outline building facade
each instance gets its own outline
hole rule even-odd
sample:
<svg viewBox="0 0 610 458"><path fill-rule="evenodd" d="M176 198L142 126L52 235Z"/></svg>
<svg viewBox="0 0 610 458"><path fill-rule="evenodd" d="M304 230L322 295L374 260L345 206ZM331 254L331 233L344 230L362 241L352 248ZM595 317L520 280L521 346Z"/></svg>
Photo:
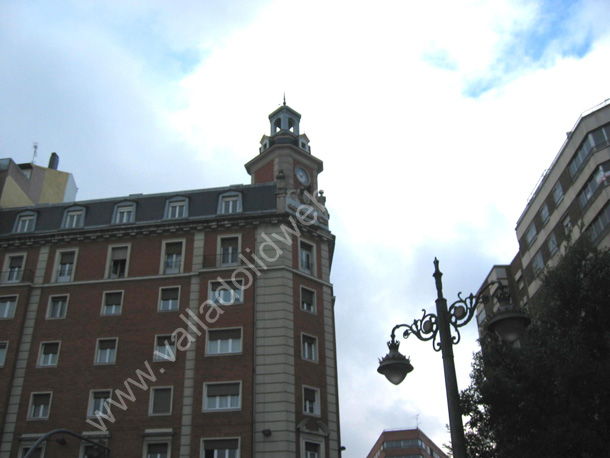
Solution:
<svg viewBox="0 0 610 458"><path fill-rule="evenodd" d="M610 99L593 109L583 113L567 137L557 156L542 177L517 223L516 232L519 243L519 251L510 264L494 266L483 285L492 280L498 280L510 286L513 302L525 309L541 285L541 274L545 268L554 266L570 243L584 235L589 236L596 246L610 247ZM486 306L480 305L477 315L479 326L483 327L491 315L496 311L498 304L491 300Z"/></svg>
<svg viewBox="0 0 610 458"><path fill-rule="evenodd" d="M0 159L0 209L35 205L37 204L66 202L75 201L77 188L72 174L58 170L59 157L56 153L52 153L47 168L30 163L17 164L9 158Z"/></svg>
<svg viewBox="0 0 610 458"><path fill-rule="evenodd" d="M382 433L367 456L367 458L385 458L389 457L400 458L447 458L446 454L430 439L418 428L414 429L394 430L387 430Z"/></svg>
<svg viewBox="0 0 610 458"><path fill-rule="evenodd" d="M109 446L113 456L140 456L145 458L338 457L340 447L333 290L330 275L334 246L323 194L316 189L323 162L311 155L308 138L299 132L300 115L285 104L270 114L271 132L262 139L259 154L245 166L252 179L249 185L12 208L0 210L0 262L3 267L0 285L0 458L22 458L38 437L56 428L64 428ZM45 442L35 456L94 457L101 452L85 442L68 436Z"/></svg>

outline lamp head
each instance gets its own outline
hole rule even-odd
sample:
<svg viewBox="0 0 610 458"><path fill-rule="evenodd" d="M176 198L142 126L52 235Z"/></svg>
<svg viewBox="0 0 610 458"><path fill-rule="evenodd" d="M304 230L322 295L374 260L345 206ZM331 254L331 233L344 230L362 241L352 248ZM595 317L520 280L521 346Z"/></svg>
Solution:
<svg viewBox="0 0 610 458"><path fill-rule="evenodd" d="M511 344L517 341L521 336L531 321L524 313L513 309L512 310L502 311L491 318L487 326L488 330L495 333L505 342Z"/></svg>
<svg viewBox="0 0 610 458"><path fill-rule="evenodd" d="M399 384L403 381L407 374L413 370L413 366L410 364L410 360L398 351L399 346L399 342L392 337L392 341L388 342L389 353L383 358L379 360L378 372L386 377L389 381L395 385Z"/></svg>

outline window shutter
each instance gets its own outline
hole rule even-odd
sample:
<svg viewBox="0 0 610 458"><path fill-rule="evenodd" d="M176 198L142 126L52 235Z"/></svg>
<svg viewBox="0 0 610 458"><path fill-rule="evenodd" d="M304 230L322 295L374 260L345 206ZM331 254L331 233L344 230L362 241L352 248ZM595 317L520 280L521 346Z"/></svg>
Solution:
<svg viewBox="0 0 610 458"><path fill-rule="evenodd" d="M64 252L62 253L61 254L61 261L60 259L61 264L71 264L74 262L75 254L74 252Z"/></svg>
<svg viewBox="0 0 610 458"><path fill-rule="evenodd" d="M178 298L178 292L179 292L178 288L167 288L162 290L161 295L162 300L177 300Z"/></svg>
<svg viewBox="0 0 610 458"><path fill-rule="evenodd" d="M315 402L316 398L316 392L312 389L305 389L304 392L304 397L306 401Z"/></svg>
<svg viewBox="0 0 610 458"><path fill-rule="evenodd" d="M171 404L171 388L166 388L162 389L154 389L153 413L165 413L170 412Z"/></svg>
<svg viewBox="0 0 610 458"><path fill-rule="evenodd" d="M234 450L238 449L238 439L226 439L224 440L206 440L204 444L204 450Z"/></svg>
<svg viewBox="0 0 610 458"><path fill-rule="evenodd" d="M111 293L106 293L105 296L105 305L109 306L112 305L120 305L122 301L122 293L120 292L115 292Z"/></svg>
<svg viewBox="0 0 610 458"><path fill-rule="evenodd" d="M232 383L230 384L221 384L207 385L207 396L209 397L213 396L234 395L239 395L239 383Z"/></svg>
<svg viewBox="0 0 610 458"><path fill-rule="evenodd" d="M47 355L52 354L56 354L58 351L59 344L57 343L48 343L43 346L43 354Z"/></svg>
<svg viewBox="0 0 610 458"><path fill-rule="evenodd" d="M175 242L173 243L167 243L166 246L166 255L181 254L182 252L182 242Z"/></svg>
<svg viewBox="0 0 610 458"><path fill-rule="evenodd" d="M127 252L128 248L126 247L115 247L117 248L112 248L111 259L114 261L119 260L123 260L127 259Z"/></svg>
<svg viewBox="0 0 610 458"><path fill-rule="evenodd" d="M220 340L237 339L241 339L241 329L228 329L226 330L210 331L210 340Z"/></svg>

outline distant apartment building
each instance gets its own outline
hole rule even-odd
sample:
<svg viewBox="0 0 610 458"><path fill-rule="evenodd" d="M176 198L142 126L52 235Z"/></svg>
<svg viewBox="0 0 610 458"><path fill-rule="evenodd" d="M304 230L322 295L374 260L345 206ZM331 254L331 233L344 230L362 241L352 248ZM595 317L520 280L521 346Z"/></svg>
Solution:
<svg viewBox="0 0 610 458"><path fill-rule="evenodd" d="M446 454L429 438L418 428L414 429L392 430L384 430L367 456L367 458L385 458L389 457L398 458L447 458Z"/></svg>
<svg viewBox="0 0 610 458"><path fill-rule="evenodd" d="M59 158L56 153L51 153L48 169L31 163L16 164L11 158L0 159L0 209L7 208L30 206L38 204L70 202L76 199L77 188L72 174L58 170Z"/></svg>
<svg viewBox="0 0 610 458"><path fill-rule="evenodd" d="M32 194L26 206L3 205L0 213L0 458L21 458L43 433L63 427L111 448L113 457L176 458L240 458L253 457L338 458L340 447L333 285L329 281L336 238L329 231L325 197L317 189L323 162L312 155L307 137L299 132L300 114L284 104L270 115L271 133L263 136L259 153L245 165L251 184L94 200L46 203ZM96 457L102 450L72 436L49 439L35 453L35 457ZM8 161L8 176L18 184L27 167ZM19 200L30 194L17 190ZM31 179L38 175L33 165Z"/></svg>
<svg viewBox="0 0 610 458"><path fill-rule="evenodd" d="M482 285L497 280L510 286L513 303L526 308L531 298L535 295L541 284L541 274L546 267L554 266L569 243L583 236L589 237L597 247L610 247L610 98L600 105L582 114L571 131L567 132L567 137L559 152L537 185L517 223L516 232L519 243L519 251L509 265L495 265ZM491 301L486 306L480 305L477 314L479 326L484 327L488 319L496 310L498 304Z"/></svg>

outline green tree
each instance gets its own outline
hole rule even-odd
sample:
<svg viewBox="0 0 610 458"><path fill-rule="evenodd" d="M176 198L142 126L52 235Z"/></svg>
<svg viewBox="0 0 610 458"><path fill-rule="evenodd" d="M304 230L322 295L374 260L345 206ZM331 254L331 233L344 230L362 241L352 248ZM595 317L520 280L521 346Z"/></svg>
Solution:
<svg viewBox="0 0 610 458"><path fill-rule="evenodd" d="M542 285L527 310L533 320L518 348L504 344L492 336L481 338L482 351L475 355L470 386L461 393L462 411L469 419L466 423L466 437L469 456L482 458L577 457L594 457L609 456L610 420L610 251L593 248L583 236L568 251L558 265L544 274Z"/></svg>

